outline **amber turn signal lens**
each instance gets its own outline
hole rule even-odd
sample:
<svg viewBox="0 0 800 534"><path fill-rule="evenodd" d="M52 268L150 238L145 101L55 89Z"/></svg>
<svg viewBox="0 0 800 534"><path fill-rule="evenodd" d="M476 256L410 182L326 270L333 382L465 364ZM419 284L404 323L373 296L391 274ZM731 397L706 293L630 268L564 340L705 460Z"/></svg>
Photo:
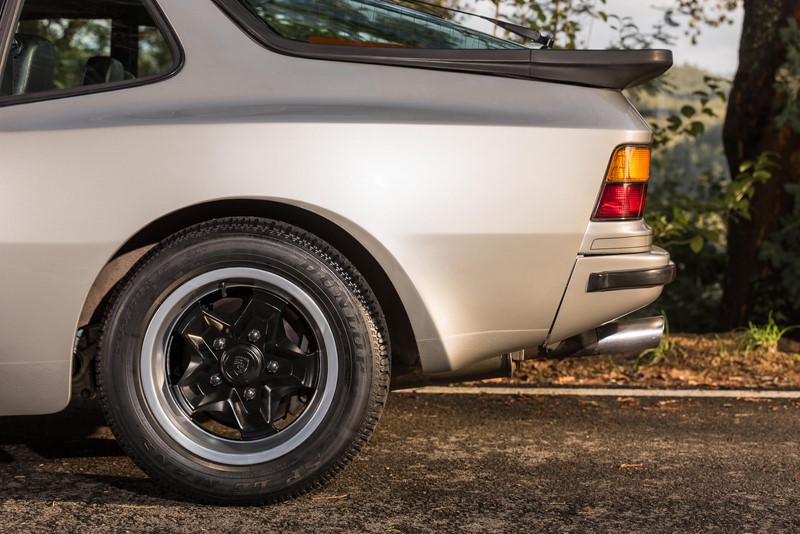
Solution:
<svg viewBox="0 0 800 534"><path fill-rule="evenodd" d="M612 162L606 177L606 182L648 182L650 176L651 148L647 147L619 147L612 158Z"/></svg>

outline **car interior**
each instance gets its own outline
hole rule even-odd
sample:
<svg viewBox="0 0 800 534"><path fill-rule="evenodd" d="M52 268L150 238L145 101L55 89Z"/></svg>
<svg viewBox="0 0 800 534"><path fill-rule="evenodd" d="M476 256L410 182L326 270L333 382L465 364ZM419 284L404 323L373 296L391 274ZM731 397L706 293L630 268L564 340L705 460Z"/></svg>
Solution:
<svg viewBox="0 0 800 534"><path fill-rule="evenodd" d="M140 0L27 0L24 4L12 43L7 55L0 87L0 96L11 96L133 80L165 71L172 65L172 54L165 39L144 2Z"/></svg>

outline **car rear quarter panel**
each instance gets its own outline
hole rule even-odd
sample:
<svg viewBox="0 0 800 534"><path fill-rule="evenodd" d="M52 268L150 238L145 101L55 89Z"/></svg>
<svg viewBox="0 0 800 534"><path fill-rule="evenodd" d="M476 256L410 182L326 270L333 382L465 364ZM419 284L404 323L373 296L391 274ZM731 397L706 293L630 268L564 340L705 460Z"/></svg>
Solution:
<svg viewBox="0 0 800 534"><path fill-rule="evenodd" d="M0 157L4 163L5 209L0 212L0 301L5 304L0 320L0 414L49 412L62 408L69 398L69 362L78 318L93 280L126 241L153 220L184 207L221 199L267 199L311 209L347 230L377 258L394 284L410 317L425 372L447 371L505 351L544 342L576 261L611 152L622 143L648 144L651 132L619 92L476 75L298 59L269 52L242 34L211 2L170 1L161 2L186 51L185 67L177 76L157 84L91 95L0 108ZM49 370L41 380L25 382L36 403L18 401L18 380L36 368Z"/></svg>

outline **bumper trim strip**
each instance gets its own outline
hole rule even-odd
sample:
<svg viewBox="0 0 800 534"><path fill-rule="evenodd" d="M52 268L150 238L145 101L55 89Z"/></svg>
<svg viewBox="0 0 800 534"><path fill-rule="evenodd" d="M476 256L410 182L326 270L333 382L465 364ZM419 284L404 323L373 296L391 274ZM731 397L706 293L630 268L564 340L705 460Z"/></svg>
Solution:
<svg viewBox="0 0 800 534"><path fill-rule="evenodd" d="M674 280L676 275L676 266L671 260L668 265L659 268L627 271L613 271L596 273L592 273L589 278L587 292L598 292L629 289L642 288L666 285Z"/></svg>

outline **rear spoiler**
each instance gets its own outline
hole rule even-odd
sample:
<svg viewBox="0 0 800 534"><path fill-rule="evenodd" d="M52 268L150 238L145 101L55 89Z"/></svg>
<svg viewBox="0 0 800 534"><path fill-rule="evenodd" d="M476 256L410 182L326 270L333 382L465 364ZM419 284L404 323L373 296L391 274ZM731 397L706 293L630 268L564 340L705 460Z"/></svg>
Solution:
<svg viewBox="0 0 800 534"><path fill-rule="evenodd" d="M537 49L497 50L465 50L399 49L374 47L318 46L281 39L281 47L275 47L276 41L271 39L270 47L279 52L306 57L329 60L372 63L520 78L567 84L620 90L636 86L658 77L670 69L673 63L672 52L664 49L646 50L559 50Z"/></svg>
<svg viewBox="0 0 800 534"><path fill-rule="evenodd" d="M672 52L664 49L642 50L563 50L541 49L491 50L436 50L347 47L338 46L313 49L314 57L321 59L364 62L511 77L574 85L620 90L640 85L665 73L673 64ZM302 48L305 55L312 51L301 43L292 42L293 54Z"/></svg>
<svg viewBox="0 0 800 534"><path fill-rule="evenodd" d="M655 50L532 50L529 77L540 80L615 89L624 89L642 84L661 75L671 68L673 61L672 52L668 50L659 49Z"/></svg>

